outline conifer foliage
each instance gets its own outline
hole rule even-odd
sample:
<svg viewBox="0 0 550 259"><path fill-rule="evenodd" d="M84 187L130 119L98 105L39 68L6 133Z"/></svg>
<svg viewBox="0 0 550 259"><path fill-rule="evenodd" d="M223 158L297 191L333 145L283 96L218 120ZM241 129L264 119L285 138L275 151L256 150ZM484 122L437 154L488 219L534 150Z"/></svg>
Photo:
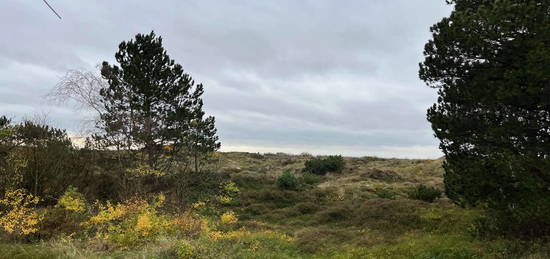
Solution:
<svg viewBox="0 0 550 259"><path fill-rule="evenodd" d="M108 145L127 150L140 151L145 155L147 164L153 168L157 168L159 159L165 153L184 153L194 160L195 169L198 170L201 155L217 150L220 146L216 132L214 117L206 117L203 108L202 96L204 92L203 84L196 84L190 75L185 73L182 66L169 57L162 45L162 38L152 32L148 34L137 34L134 39L120 43L118 52L114 55L118 64L110 64L104 61L101 68L101 74L108 81L108 86L102 89L100 93L106 112L102 114L99 126L106 133L98 138Z"/></svg>
<svg viewBox="0 0 550 259"><path fill-rule="evenodd" d="M446 156L445 171L446 195L460 205L486 205L502 229L529 235L538 235L550 232L550 21L550 2L545 0L453 0L447 2L455 5L452 14L432 27L433 38L425 46L425 60L420 65L420 78L430 86L439 90L439 100L428 111L428 118Z"/></svg>

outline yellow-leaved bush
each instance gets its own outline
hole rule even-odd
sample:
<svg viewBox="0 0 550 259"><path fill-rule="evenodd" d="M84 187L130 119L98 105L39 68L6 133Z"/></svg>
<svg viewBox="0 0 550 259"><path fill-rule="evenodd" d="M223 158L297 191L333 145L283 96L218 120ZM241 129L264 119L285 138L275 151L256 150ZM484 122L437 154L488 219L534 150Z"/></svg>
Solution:
<svg viewBox="0 0 550 259"><path fill-rule="evenodd" d="M238 219L234 212L230 211L228 212L226 212L220 216L220 220L222 224L228 225L235 224L238 220Z"/></svg>
<svg viewBox="0 0 550 259"><path fill-rule="evenodd" d="M95 237L106 241L119 248L128 248L140 245L150 241L153 241L162 234L168 231L171 225L170 219L165 215L159 214L158 209L163 203L165 199L164 195L160 194L154 198L151 202L138 198L134 198L119 204L113 204L109 202L105 204L96 203L98 213L83 224L90 231L95 232Z"/></svg>
<svg viewBox="0 0 550 259"><path fill-rule="evenodd" d="M39 229L39 223L43 220L43 216L38 213L34 206L38 203L40 199L23 189L19 189L11 191L7 191L4 196L0 201L0 227L7 233L19 236L25 236L37 232Z"/></svg>
<svg viewBox="0 0 550 259"><path fill-rule="evenodd" d="M85 212L87 208L86 201L83 195L77 191L77 188L70 186L69 186L65 193L59 198L58 202L58 206L70 211L73 212L80 214Z"/></svg>
<svg viewBox="0 0 550 259"><path fill-rule="evenodd" d="M234 182L230 181L222 185L222 194L216 196L216 199L220 204L225 205L230 205L235 203L237 201L234 201L238 198L240 191L240 190Z"/></svg>

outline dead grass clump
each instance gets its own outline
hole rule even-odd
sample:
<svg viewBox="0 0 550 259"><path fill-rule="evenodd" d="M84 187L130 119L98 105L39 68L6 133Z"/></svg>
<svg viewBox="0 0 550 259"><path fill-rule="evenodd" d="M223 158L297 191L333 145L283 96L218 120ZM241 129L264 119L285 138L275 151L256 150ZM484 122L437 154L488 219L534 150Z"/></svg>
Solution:
<svg viewBox="0 0 550 259"><path fill-rule="evenodd" d="M374 168L370 169L368 169L365 173L361 174L362 179L363 178L369 178L377 180L389 182L393 182L402 181L403 179L400 175L393 171L389 170L381 170Z"/></svg>

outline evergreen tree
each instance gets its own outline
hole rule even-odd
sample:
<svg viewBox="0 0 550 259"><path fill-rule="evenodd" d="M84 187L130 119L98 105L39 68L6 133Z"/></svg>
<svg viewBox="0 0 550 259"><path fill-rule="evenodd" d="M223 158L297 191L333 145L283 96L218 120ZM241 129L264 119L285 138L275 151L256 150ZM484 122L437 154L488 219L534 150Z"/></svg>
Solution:
<svg viewBox="0 0 550 259"><path fill-rule="evenodd" d="M550 234L550 0L452 0L447 3L455 5L452 14L432 27L433 38L425 46L425 60L420 66L420 76L430 87L437 88L439 96L437 103L428 110L428 117L436 136L441 141L440 146L446 156L445 169L446 195L460 205L485 205L502 230L517 231L529 235Z"/></svg>
<svg viewBox="0 0 550 259"><path fill-rule="evenodd" d="M162 45L162 38L152 33L146 35L138 33L133 40L122 42L119 46L119 50L115 55L118 66L103 62L100 74L108 81L108 87L103 88L100 92L105 109L105 113L101 115L101 122L98 126L106 132L101 139L108 145L131 151L138 151L144 154L148 165L157 169L159 159L163 154L170 153L174 154L183 152L196 155L196 167L198 171L198 155L215 151L221 146L216 135L215 121L213 117L204 117L203 104L201 97L204 91L202 83L195 85L194 80L184 72L183 68L168 56Z"/></svg>

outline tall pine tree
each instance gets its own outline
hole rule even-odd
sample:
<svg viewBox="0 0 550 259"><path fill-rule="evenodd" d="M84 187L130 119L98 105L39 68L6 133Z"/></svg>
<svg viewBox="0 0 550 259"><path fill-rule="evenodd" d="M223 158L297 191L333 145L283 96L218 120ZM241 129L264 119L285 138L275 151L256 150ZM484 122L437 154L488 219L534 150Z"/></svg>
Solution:
<svg viewBox="0 0 550 259"><path fill-rule="evenodd" d="M106 133L100 138L108 145L143 154L147 164L152 168L159 168L159 158L164 154L190 154L194 155L195 169L198 170L200 156L217 150L220 146L216 132L214 116L204 117L202 96L204 89L202 84L196 84L192 78L184 72L183 68L168 56L162 45L162 39L152 32L146 35L142 34L136 35L134 39L120 43L118 52L114 55L118 65L112 65L107 62L102 63L101 74L108 82L108 87L102 89L100 93L106 112L102 115L99 127Z"/></svg>
<svg viewBox="0 0 550 259"><path fill-rule="evenodd" d="M425 46L425 60L420 66L420 76L429 86L439 89L438 101L428 112L428 118L446 156L445 169L446 195L460 205L478 205L487 206L499 229L531 235L550 234L550 0L448 0L448 4L454 4L454 12L432 27L433 38Z"/></svg>

